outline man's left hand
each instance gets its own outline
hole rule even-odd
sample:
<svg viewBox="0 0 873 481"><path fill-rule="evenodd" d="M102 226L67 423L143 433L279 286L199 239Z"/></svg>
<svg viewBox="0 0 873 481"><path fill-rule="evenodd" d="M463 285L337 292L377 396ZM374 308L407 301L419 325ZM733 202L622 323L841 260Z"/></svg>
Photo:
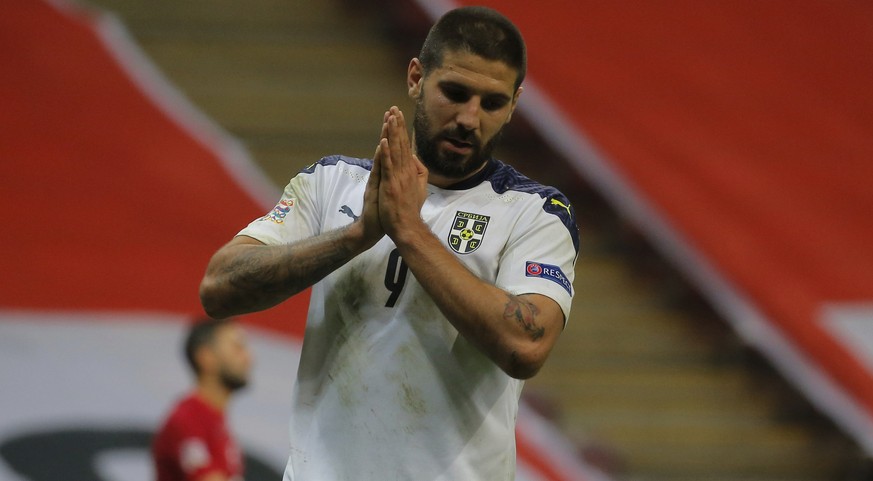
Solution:
<svg viewBox="0 0 873 481"><path fill-rule="evenodd" d="M387 136L380 141L381 156L379 194L379 217L386 234L397 242L398 236L425 226L419 213L427 196L427 169L412 151L411 145L403 113L396 107L391 107L387 120Z"/></svg>

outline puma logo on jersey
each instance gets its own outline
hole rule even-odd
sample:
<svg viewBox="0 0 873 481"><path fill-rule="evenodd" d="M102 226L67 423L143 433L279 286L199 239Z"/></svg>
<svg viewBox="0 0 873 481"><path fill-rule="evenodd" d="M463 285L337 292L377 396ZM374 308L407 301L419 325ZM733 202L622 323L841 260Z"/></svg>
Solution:
<svg viewBox="0 0 873 481"><path fill-rule="evenodd" d="M569 204L565 204L560 201L556 199L551 199L551 205L556 205L561 207L565 209L568 213L568 215L572 215L570 210L570 206Z"/></svg>
<svg viewBox="0 0 873 481"><path fill-rule="evenodd" d="M348 205L343 205L339 210L339 212L346 214L354 220L357 220L359 216L355 215L354 213Z"/></svg>

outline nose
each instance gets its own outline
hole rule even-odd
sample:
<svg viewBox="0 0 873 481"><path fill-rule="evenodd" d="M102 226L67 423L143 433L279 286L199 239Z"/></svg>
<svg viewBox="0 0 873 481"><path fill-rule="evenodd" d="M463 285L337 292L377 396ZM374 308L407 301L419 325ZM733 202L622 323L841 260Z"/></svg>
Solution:
<svg viewBox="0 0 873 481"><path fill-rule="evenodd" d="M253 357L251 352L247 345L242 345L238 351L238 361L248 370L253 364Z"/></svg>
<svg viewBox="0 0 873 481"><path fill-rule="evenodd" d="M472 96L467 102L460 105L456 121L458 125L468 131L475 131L479 129L480 125L480 117L481 111L480 98L477 96Z"/></svg>

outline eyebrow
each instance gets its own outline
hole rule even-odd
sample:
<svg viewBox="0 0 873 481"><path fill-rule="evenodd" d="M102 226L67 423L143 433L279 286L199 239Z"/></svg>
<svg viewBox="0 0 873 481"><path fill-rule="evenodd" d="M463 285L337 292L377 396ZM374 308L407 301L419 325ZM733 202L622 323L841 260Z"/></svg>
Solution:
<svg viewBox="0 0 873 481"><path fill-rule="evenodd" d="M468 92L475 91L465 84L450 80L440 80L437 85L441 88L445 87L461 89ZM480 93L483 98L487 98L495 100L500 100L509 103L513 98L501 92L486 92L484 93Z"/></svg>

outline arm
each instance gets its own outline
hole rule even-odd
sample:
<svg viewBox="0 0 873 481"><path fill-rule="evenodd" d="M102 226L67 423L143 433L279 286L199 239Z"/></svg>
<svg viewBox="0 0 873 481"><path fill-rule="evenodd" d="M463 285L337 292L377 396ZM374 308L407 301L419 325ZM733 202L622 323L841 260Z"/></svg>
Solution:
<svg viewBox="0 0 873 481"><path fill-rule="evenodd" d="M200 285L200 298L206 313L216 319L265 309L274 306L315 283L371 246L372 242L366 240L360 220L348 226L292 244L268 246L250 237L238 236L217 251L211 259Z"/></svg>
<svg viewBox="0 0 873 481"><path fill-rule="evenodd" d="M430 231L424 223L414 228L404 229L404 234L396 236L395 241L403 258L418 281L430 295L443 313L460 333L474 344L510 376L520 379L529 378L536 374L544 363L563 328L564 319L562 310L556 302L545 296L537 294L513 295L476 277L454 257Z"/></svg>
<svg viewBox="0 0 873 481"><path fill-rule="evenodd" d="M384 230L395 243L403 258L419 282L458 331L475 345L509 375L521 379L531 377L540 369L555 343L563 327L563 312L556 302L545 296L534 294L516 296L476 277L451 254L433 234L420 217L420 210L426 196L426 169L411 152L402 113L392 108L393 116L389 119L388 140L381 143L382 167L379 194L379 212Z"/></svg>
<svg viewBox="0 0 873 481"><path fill-rule="evenodd" d="M365 190L363 212L359 219L345 227L286 245L266 245L255 239L239 235L217 251L211 259L200 285L201 302L207 314L216 319L266 309L279 303L317 282L362 252L370 248L385 235L380 224L377 204L380 173L379 166L379 150L377 149L371 174Z"/></svg>

